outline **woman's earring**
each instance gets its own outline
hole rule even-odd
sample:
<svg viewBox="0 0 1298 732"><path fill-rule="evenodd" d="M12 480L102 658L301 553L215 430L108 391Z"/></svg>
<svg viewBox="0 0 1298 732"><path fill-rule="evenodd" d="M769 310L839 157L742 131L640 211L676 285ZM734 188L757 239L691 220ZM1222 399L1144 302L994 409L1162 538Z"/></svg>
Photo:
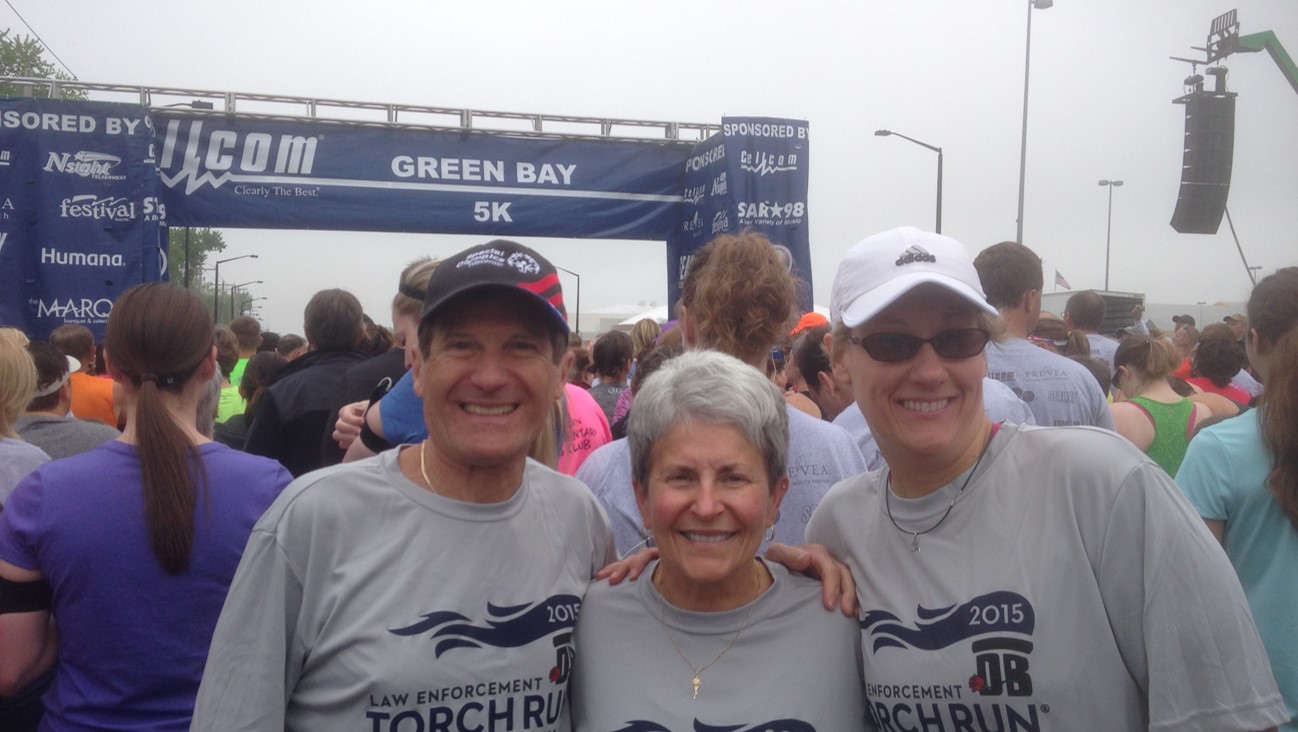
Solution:
<svg viewBox="0 0 1298 732"><path fill-rule="evenodd" d="M764 540L767 542L773 542L775 538L775 529L774 524L770 524L767 528L764 533Z"/></svg>

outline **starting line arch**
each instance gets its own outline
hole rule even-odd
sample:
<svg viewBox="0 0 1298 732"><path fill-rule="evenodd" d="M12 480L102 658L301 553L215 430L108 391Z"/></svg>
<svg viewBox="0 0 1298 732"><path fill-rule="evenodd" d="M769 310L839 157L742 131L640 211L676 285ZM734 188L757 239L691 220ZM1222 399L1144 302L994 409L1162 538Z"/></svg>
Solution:
<svg viewBox="0 0 1298 732"><path fill-rule="evenodd" d="M132 284L164 278L167 226L307 229L654 240L667 242L668 301L674 303L691 254L717 234L752 226L764 232L787 255L790 268L807 284L800 307L810 309L811 273L807 223L808 127L806 121L758 117L723 118L719 125L528 114L1 77L0 82L42 86L53 96L70 87L130 101L75 101L27 97L0 99L0 321L40 338L65 321L86 324L100 339L115 296Z"/></svg>

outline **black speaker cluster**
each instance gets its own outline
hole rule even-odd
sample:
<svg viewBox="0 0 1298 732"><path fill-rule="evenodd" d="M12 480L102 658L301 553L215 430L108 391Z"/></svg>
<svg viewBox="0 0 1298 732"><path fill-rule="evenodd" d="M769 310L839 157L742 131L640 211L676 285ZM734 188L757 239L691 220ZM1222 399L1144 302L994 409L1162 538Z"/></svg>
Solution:
<svg viewBox="0 0 1298 732"><path fill-rule="evenodd" d="M1179 194L1171 225L1179 233L1216 234L1226 207L1232 172L1235 110L1235 94L1200 90L1176 100L1185 104L1185 129L1182 173Z"/></svg>

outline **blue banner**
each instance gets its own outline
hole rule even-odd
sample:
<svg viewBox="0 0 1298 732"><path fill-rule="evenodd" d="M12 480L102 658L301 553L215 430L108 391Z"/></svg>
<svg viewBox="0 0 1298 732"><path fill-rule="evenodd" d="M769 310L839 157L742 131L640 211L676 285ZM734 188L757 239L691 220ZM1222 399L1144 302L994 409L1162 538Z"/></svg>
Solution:
<svg viewBox="0 0 1298 732"><path fill-rule="evenodd" d="M703 142L549 139L495 132L449 131L147 109L134 104L25 99L0 100L0 324L15 325L37 339L64 322L86 324L100 340L113 300L127 286L166 277L166 226L285 228L660 240L667 240L669 302L679 299L679 285L692 253L716 235L752 226L762 231L786 254L791 270L804 284L798 304L810 309L811 275L807 227L807 123L771 118L726 118L719 134Z"/></svg>
<svg viewBox="0 0 1298 732"><path fill-rule="evenodd" d="M680 223L668 239L669 301L673 308L680 295L680 286L692 254L719 233L736 233L746 228L755 228L769 238L785 258L791 271L802 283L797 297L800 312L811 310L812 276L809 243L807 200L808 182L808 126L805 121L771 118L723 118L721 132L696 146L685 163L682 195L685 203Z"/></svg>
<svg viewBox="0 0 1298 732"><path fill-rule="evenodd" d="M284 120L248 119L216 115L177 114L155 109L154 120L159 134L158 162L172 225L357 230L473 234L488 236L560 236L662 240L679 219L679 162L689 149L689 143L525 138L499 133L451 132Z"/></svg>
<svg viewBox="0 0 1298 732"><path fill-rule="evenodd" d="M62 323L86 324L100 340L113 301L123 289L139 282L159 279L165 272L165 248L160 248L163 219L151 146L152 134L145 108L139 105L31 99L0 100L0 323L20 328L38 340Z"/></svg>

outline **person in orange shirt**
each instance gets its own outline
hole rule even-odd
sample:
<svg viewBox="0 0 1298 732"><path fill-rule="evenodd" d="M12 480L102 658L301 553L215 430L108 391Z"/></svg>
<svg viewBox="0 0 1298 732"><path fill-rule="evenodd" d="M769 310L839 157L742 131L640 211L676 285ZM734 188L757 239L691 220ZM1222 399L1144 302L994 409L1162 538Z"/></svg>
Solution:
<svg viewBox="0 0 1298 732"><path fill-rule="evenodd" d="M111 380L93 375L95 359L95 347L93 334L85 325L65 324L51 332L49 342L64 355L77 359L82 365L78 372L71 374L72 398L71 410L73 415L82 419L92 419L117 428L120 423L122 397L120 393L120 387Z"/></svg>

